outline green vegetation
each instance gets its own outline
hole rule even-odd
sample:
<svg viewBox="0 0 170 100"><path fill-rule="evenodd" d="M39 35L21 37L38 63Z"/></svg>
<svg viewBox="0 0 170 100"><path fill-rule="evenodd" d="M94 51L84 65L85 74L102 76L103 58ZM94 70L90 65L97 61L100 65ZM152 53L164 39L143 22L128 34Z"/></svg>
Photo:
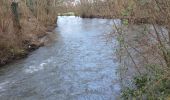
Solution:
<svg viewBox="0 0 170 100"><path fill-rule="evenodd" d="M74 12L68 12L66 13L59 13L58 16L75 16Z"/></svg>
<svg viewBox="0 0 170 100"><path fill-rule="evenodd" d="M168 79L168 75L166 78L163 73L165 71L162 71L162 73L158 73L158 71L155 72L157 72L155 76L152 72L152 75L144 74L136 76L132 79L132 83L133 85L131 88L130 86L124 87L123 91L122 92L122 97L126 99L139 99L156 100L164 100L169 97L170 92L170 88L169 83L170 85L170 80Z"/></svg>

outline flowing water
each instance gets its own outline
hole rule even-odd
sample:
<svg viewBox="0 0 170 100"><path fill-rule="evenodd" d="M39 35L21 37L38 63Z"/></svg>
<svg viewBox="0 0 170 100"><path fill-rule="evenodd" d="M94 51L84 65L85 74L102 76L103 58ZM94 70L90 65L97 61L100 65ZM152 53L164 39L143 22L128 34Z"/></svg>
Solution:
<svg viewBox="0 0 170 100"><path fill-rule="evenodd" d="M107 34L113 31L112 29L113 21L106 19L84 19L76 17L63 17L58 18L58 26L55 30L56 36L55 41L46 46L40 48L29 55L28 58L23 59L9 65L0 68L0 100L116 100L118 95L119 95L120 87L118 83L116 83L117 78L116 71L118 63L114 60L116 56L114 55L116 48L116 39L114 39L110 42L107 41Z"/></svg>

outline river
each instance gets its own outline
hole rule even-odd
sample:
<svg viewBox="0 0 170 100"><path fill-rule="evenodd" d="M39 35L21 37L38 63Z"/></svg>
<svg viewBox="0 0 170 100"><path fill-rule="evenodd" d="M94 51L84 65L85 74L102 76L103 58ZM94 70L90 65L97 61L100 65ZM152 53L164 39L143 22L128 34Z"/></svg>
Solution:
<svg viewBox="0 0 170 100"><path fill-rule="evenodd" d="M117 100L120 91L120 87L116 80L118 80L118 76L116 75L116 71L118 67L118 64L115 59L116 59L115 53L116 49L116 39L114 39L110 42L107 41L107 35L113 31L113 20L107 19L84 19L77 17L72 16L68 17L63 16L58 18L58 27L54 31L56 35L55 40L47 45L38 49L30 54L27 58L20 60L0 68L0 100Z"/></svg>

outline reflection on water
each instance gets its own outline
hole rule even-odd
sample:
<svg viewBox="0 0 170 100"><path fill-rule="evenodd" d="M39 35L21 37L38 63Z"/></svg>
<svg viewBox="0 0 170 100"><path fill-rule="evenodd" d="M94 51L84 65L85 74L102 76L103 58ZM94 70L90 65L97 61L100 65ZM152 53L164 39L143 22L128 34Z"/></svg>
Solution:
<svg viewBox="0 0 170 100"><path fill-rule="evenodd" d="M114 21L106 19L84 19L76 17L59 17L58 22L58 26L55 30L57 37L57 41L51 44L51 45L40 48L36 51L32 53L29 57L25 59L4 67L0 69L0 99L3 100L112 100L116 99L118 94L119 94L120 88L119 84L115 83L117 77L115 73L118 65L117 63L113 61L115 49L113 48L117 43L108 43L104 37L104 35L113 31L112 26ZM119 19L115 22L119 23Z"/></svg>

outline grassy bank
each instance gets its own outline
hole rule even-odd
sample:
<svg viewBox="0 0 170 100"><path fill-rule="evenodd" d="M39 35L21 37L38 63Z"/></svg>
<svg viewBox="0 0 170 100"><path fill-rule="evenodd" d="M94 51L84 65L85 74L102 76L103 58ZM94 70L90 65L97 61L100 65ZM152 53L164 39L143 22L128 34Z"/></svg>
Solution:
<svg viewBox="0 0 170 100"><path fill-rule="evenodd" d="M28 52L39 47L39 46L43 45L44 41L43 42L41 38L47 34L46 31L48 31L47 26L51 25L55 25L57 17L57 10L56 3L57 5L57 0L50 0L52 1L44 0L18 0L18 2L13 2L5 0L1 0L0 3L0 39L0 65L3 65L15 59L17 59L23 57L28 54Z"/></svg>

